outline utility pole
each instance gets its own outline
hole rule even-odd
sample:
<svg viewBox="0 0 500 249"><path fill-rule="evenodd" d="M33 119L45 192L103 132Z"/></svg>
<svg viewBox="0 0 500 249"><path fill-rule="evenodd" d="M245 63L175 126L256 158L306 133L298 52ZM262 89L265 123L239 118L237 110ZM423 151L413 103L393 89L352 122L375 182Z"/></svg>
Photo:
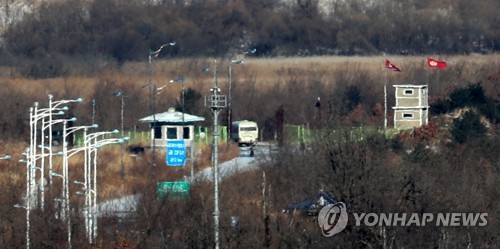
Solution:
<svg viewBox="0 0 500 249"><path fill-rule="evenodd" d="M156 112L155 107L156 103L155 97L157 89L156 88L156 84L152 85L152 79L154 71L153 72L153 67L152 63L153 59L154 58L158 57L160 53L165 46L170 46L172 47L176 45L176 41L172 41L174 42L166 43L160 46L160 48L154 51L149 51L148 59L150 70L148 84L150 91L150 109L153 115L152 136L153 142L152 140L153 146L152 155L153 159L152 160L152 165L154 169L156 166L156 158L155 154L156 148L156 140L155 136L156 124Z"/></svg>
<svg viewBox="0 0 500 249"><path fill-rule="evenodd" d="M217 79L217 75L216 60L214 60L214 86L210 90L211 94L208 100L208 104L214 116L213 131L213 150L212 154L213 162L213 168L214 190L214 211L213 215L214 219L214 232L215 248L218 249L220 248L219 231L219 219L220 215L219 206L219 191L218 187L219 182L218 167L218 139L219 133L218 120L218 116L222 109L226 107L226 96L220 94L221 90L218 86Z"/></svg>

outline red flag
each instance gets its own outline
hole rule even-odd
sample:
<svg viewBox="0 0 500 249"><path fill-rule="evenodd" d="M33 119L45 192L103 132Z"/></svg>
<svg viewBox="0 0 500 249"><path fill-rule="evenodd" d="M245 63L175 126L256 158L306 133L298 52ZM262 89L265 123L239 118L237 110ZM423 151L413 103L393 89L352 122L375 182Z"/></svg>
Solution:
<svg viewBox="0 0 500 249"><path fill-rule="evenodd" d="M427 61L429 67L433 67L435 68L442 69L447 68L447 63L443 61L438 61L431 58L428 58Z"/></svg>
<svg viewBox="0 0 500 249"><path fill-rule="evenodd" d="M401 69L397 67L397 66L393 64L388 60L386 59L385 63L385 67L389 69L393 70L397 72L401 72Z"/></svg>

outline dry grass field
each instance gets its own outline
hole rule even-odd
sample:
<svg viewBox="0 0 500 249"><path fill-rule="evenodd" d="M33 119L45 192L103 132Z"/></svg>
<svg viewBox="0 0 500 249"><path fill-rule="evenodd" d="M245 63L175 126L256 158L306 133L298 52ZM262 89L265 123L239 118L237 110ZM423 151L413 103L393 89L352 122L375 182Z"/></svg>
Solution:
<svg viewBox="0 0 500 249"><path fill-rule="evenodd" d="M128 91L138 91L144 98L148 98L148 91L142 90L144 85L151 82L161 85L183 74L186 78L185 86L201 92L208 92L214 81L214 65L217 65L219 85L225 90L227 86L228 70L227 61L207 59L170 59L153 61L152 66L143 62L128 63L118 68L109 65L109 69L95 75L87 76L71 76L60 78L35 80L16 77L13 69L2 69L3 74L0 80L0 89L4 94L14 91L33 98L27 102L39 101L44 104L49 93L61 97L83 97L87 104L106 82L114 82L115 86L122 86ZM361 72L371 75L373 82L382 85L385 79L391 82L416 82L411 78L428 79L436 76L426 67L426 56L387 56L388 59L402 69L401 73L395 74L384 68L385 57L381 56L365 57L324 57L252 58L247 58L243 64L232 66L234 84L250 84L263 93L274 87L286 88L289 81L301 82L318 81L327 88L331 88L340 83L339 76L345 81L344 74L351 75ZM131 193L147 185L149 179L143 175L151 159L150 155L143 158L131 158L128 153L124 156L125 171L130 172L126 177L126 181L119 178L121 170L120 153L118 147L103 150L100 157L100 163L104 169L101 176L102 187L100 195L105 198ZM447 62L449 67L446 71L457 71L446 80L451 81L458 77L464 78L460 84L482 81L487 75L500 71L499 55L471 56L438 56L433 57ZM13 162L0 162L3 168L11 168L0 172L0 182L22 182L24 170L18 170L23 165ZM11 154L17 159L27 145L25 141L8 140L0 142L0 154ZM187 174L184 170L154 172L159 179L175 179ZM181 85L168 85L168 89L159 97L170 101L177 98ZM203 155L196 164L200 167L210 166L209 147L205 145ZM221 160L227 160L238 154L234 147L231 151L221 150ZM498 92L498 82L485 86L488 94L494 97ZM82 158L74 158L71 163L75 169L82 164ZM208 73L201 70L206 67L212 69ZM14 113L21 110L9 110ZM75 174L83 174L77 170ZM11 173L14 168L16 174Z"/></svg>
<svg viewBox="0 0 500 249"><path fill-rule="evenodd" d="M339 71L350 72L362 71L367 72L382 79L386 77L387 71L384 67L385 56L359 57L324 56L322 57L293 57L271 58L246 58L244 64L238 65L233 65L233 80L243 82L249 78L256 82L258 87L267 88L280 83L290 75L294 75L303 80L313 77L323 78L326 85L335 83L335 73ZM49 93L64 95L78 94L83 97L89 99L101 80L115 81L122 84L135 86L139 88L148 83L151 72L150 65L146 62L129 62L119 68L112 67L94 75L88 76L70 76L62 78L35 80L16 77L14 73L8 73L13 69L3 69L0 80L0 87L4 90L14 88L29 95L39 96L43 99ZM152 82L159 85L167 83L180 75L184 75L186 79L185 86L206 91L213 85L213 71L214 61L210 59L189 58L185 59L157 60L152 63ZM429 57L446 61L450 70L461 70L461 76L472 76L466 80L474 80L473 76L486 69L490 69L493 74L500 66L500 55L496 54L489 55L451 56L431 56ZM431 74L433 70L428 70L426 64L426 56L387 56L388 59L402 69L399 79L412 81L413 72L422 70ZM228 68L227 61L217 60L218 75L219 83L224 86L227 82ZM166 97L177 96L177 90L181 86L171 86ZM210 67L211 71L207 73L201 72L204 67Z"/></svg>
<svg viewBox="0 0 500 249"><path fill-rule="evenodd" d="M449 56L430 56L448 62L448 68L440 71L427 69L426 56L387 56L390 61L403 70L399 74L384 68L384 56L362 57L247 58L244 64L232 65L235 114L257 120L263 127L273 120L276 107L280 105L296 112L285 121L292 123L308 122L314 110L313 100L318 96L341 99L346 85L357 85L364 89L362 97L371 98L367 103L382 103L382 87L385 83L392 84L412 83L417 84L429 83L431 100L447 96L453 89L473 83L481 83L489 97L498 101L500 82L488 79L490 75L500 73L500 55ZM214 82L214 61L210 59L161 59L153 62L152 67L146 62L127 63L119 67L104 65L105 69L90 75L83 74L51 79L26 79L18 76L14 69L0 68L0 96L4 106L0 111L4 119L17 118L12 124L0 122L0 155L12 155L13 159L8 161L0 160L0 187L5 190L0 197L3 201L2 205L11 207L22 199L25 189L26 165L18 162L29 141L29 131L19 132L19 136L12 135L12 129L28 129L24 124L28 118L27 106L37 101L46 106L47 94L53 94L56 99L83 97L84 101L75 113L82 125L90 123L90 101L97 96L101 98L100 120L116 128L120 121L119 116L120 105L117 98L111 96L111 91L120 90L130 96L126 105L126 130L132 130L138 126L138 118L149 113L148 103L149 91L143 87L150 82L160 87L182 74L186 78L185 87L194 89L204 95L208 93ZM99 201L137 193L155 193L157 181L176 181L189 175L190 167L176 168L165 166L163 150L156 154L156 167L152 167L152 154L147 151L133 157L125 146L123 155L120 146L114 145L100 149L98 155L98 191ZM253 220L255 211L261 207L259 186L262 176L255 171L242 174L223 182L221 186L226 194L225 211L229 213L245 213L247 220ZM168 84L166 90L158 94L157 112L163 112L178 101L181 84ZM211 149L209 144L198 144L201 153L195 160L195 172L211 166ZM75 155L69 162L70 180L83 180L83 156ZM217 60L217 81L225 94L228 86L228 61ZM195 205L206 205L211 196L208 185L193 186L193 198L200 201ZM222 142L219 148L219 161L222 162L238 156L239 151L234 144L228 147ZM274 211L279 210L288 197L273 193L275 206ZM207 121L204 125L209 126L212 122L209 109L202 106L198 115L206 117ZM286 186L288 179L286 175L272 186L279 191L281 185ZM60 172L62 163L60 157L54 162L55 172ZM72 203L82 202L82 198L72 192ZM272 219L288 224L288 218L274 217L272 212ZM292 158L283 158L285 169ZM56 191L62 187L58 180L55 184ZM203 225L190 230L209 229ZM391 166L404 164L391 160ZM380 119L366 125L380 124ZM71 191L77 191L77 186L71 185ZM205 67L211 68L210 72L202 72ZM366 112L370 113L369 105L365 105ZM210 210L205 207L198 207L202 210Z"/></svg>

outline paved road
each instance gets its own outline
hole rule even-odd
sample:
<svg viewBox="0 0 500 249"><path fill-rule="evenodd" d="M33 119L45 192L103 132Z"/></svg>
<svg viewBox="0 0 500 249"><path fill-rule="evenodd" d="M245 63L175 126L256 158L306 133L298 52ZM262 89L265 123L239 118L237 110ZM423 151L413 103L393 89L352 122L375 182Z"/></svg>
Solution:
<svg viewBox="0 0 500 249"><path fill-rule="evenodd" d="M232 158L234 159L218 164L219 174L222 179L233 174L250 170L255 169L259 165L259 161L267 159L269 149L269 145L261 143L255 146L253 156L250 156L250 148L246 147L240 149L240 157ZM195 181L201 180L206 181L213 181L213 168L209 167L195 174Z"/></svg>

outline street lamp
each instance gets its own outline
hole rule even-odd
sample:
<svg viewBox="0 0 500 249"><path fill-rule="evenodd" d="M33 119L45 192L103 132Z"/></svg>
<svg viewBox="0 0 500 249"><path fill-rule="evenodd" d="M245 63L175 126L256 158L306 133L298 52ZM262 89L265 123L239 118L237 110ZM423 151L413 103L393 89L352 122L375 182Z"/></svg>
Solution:
<svg viewBox="0 0 500 249"><path fill-rule="evenodd" d="M176 41L172 41L174 42L167 43L160 46L160 48L154 51L149 50L148 62L149 60L150 73L149 80L148 84L150 89L150 109L152 113L153 117L153 122L152 124L153 128L153 132L152 136L153 140L153 154L152 166L154 167L156 166L155 153L156 148L155 135L156 122L155 99L156 84L153 85L154 89L154 91L153 92L152 83L153 71L152 62L152 58L154 57L158 57L162 49L167 46L172 46L172 47L176 45Z"/></svg>
<svg viewBox="0 0 500 249"><path fill-rule="evenodd" d="M248 54L254 54L256 51L255 47L253 50L247 51L242 54L238 55L235 59L231 58L230 59L228 65L229 63L229 68L228 72L229 76L228 93L228 105L227 103L228 111L228 119L227 117L228 122L228 126L227 130L228 134L228 138L230 137L232 130L231 126L232 124L232 64L243 64L244 62L244 56ZM229 139L227 139L227 140L229 144Z"/></svg>
<svg viewBox="0 0 500 249"><path fill-rule="evenodd" d="M53 100L53 96L54 95L50 94L48 95L49 101L49 105L48 109L52 109L64 104L75 103L79 103L83 102L83 98L79 98L70 100L59 100L55 101ZM52 136L53 136L52 131L52 127L50 124L49 129L49 153L51 154L52 152L52 143L53 145ZM52 155L49 156L49 172L52 172L53 166L52 159ZM51 190L52 186L52 180L50 176L49 181L49 187ZM52 116L53 115L49 116L49 123L53 122L52 121Z"/></svg>
<svg viewBox="0 0 500 249"><path fill-rule="evenodd" d="M229 134L227 135L230 136L232 131L231 125L232 123L232 64L243 64L245 60L241 59L237 59L239 60L230 60L229 65L229 75L228 94L228 121L227 126L228 124L227 130ZM229 144L229 139L227 139L227 140Z"/></svg>
<svg viewBox="0 0 500 249"><path fill-rule="evenodd" d="M63 123L63 135L62 139L63 145L63 151L65 150L67 145L65 140L66 136L67 128L67 122L72 122L76 121L76 118L74 117L67 119L60 119L52 120L52 116L48 116L51 118L47 124L49 128L49 139L50 143L48 148L44 147L42 147L42 154L45 148L49 151L49 188L52 189L52 174L53 170L52 165L53 152L52 147L52 125L58 123ZM44 146L43 143L42 146Z"/></svg>
<svg viewBox="0 0 500 249"><path fill-rule="evenodd" d="M86 183L75 180L74 179L73 183L76 184L84 186L85 189L86 187Z"/></svg>
<svg viewBox="0 0 500 249"><path fill-rule="evenodd" d="M30 177L31 168L30 170L30 165L27 160L26 163L27 166L26 171L26 187L25 202L24 206L18 205L19 204L14 205L14 207L19 208L24 208L26 211L26 248L29 249L30 247L30 220L31 200L32 196L31 195L31 191L30 186L31 188ZM25 157L29 160L30 149L29 146L23 154L27 156Z"/></svg>
<svg viewBox="0 0 500 249"><path fill-rule="evenodd" d="M71 219L69 203L69 184L68 180L69 176L68 167L68 159L67 155L68 153L66 137L70 134L83 127L75 127L67 128L67 122L72 122L77 121L75 117L72 118L63 120L63 133L62 137L63 149L62 153L63 157L63 170L62 174L63 182L63 190L64 200L63 204L64 212L66 216L67 226L67 241L69 249L72 247L71 240ZM52 172L50 176L56 176L56 173Z"/></svg>
<svg viewBox="0 0 500 249"><path fill-rule="evenodd" d="M26 156L26 160L21 158L19 161L21 163L26 163L26 189L25 202L24 206L19 205L17 204L13 207L20 208L24 208L26 211L26 248L30 248L30 212L35 202L33 190L37 191L34 186L35 176L35 172L38 168L41 172L43 169L32 164L32 161L38 160L36 159L38 158L46 156L38 154L32 155L30 147L28 147L25 152L22 153L23 156ZM43 184L43 179L42 182ZM43 194L43 189L42 192Z"/></svg>
<svg viewBox="0 0 500 249"><path fill-rule="evenodd" d="M88 188L89 198L88 206L92 212L89 212L88 221L88 227L89 237L88 237L90 244L97 236L97 214L98 210L97 205L97 155L98 149L106 145L113 144L122 144L130 138L125 137L123 138L115 138L98 140L94 139L94 143L90 150L90 154L94 151L93 161L94 159L93 168L93 181L89 179L90 186L86 187ZM90 198L90 194L92 194L92 198Z"/></svg>
<svg viewBox="0 0 500 249"><path fill-rule="evenodd" d="M52 125L61 121L57 120L53 120L49 122L45 123L45 117L52 117L52 115L64 115L66 110L68 110L67 105L61 108L42 108L38 109L39 114L35 113L38 116L34 118L34 129L36 133L36 130L37 118L40 118L42 122L41 127L41 146L43 147L37 146L42 149L41 151L41 172L40 177L41 181L45 181L45 149L49 149L49 154L51 157L51 149L44 147L45 143L44 139L45 137L45 129L52 126ZM44 208L45 194L43 190L41 193L41 205L42 211ZM33 155L37 154L36 153L36 134L33 140ZM32 158L32 164L36 167L36 158ZM52 163L51 158L49 158L50 164ZM52 111L59 111L55 113ZM32 177L35 178L35 175Z"/></svg>
<svg viewBox="0 0 500 249"><path fill-rule="evenodd" d="M184 126L185 124L185 89L184 85L185 79L182 75L177 78L178 79L170 80L170 83L181 83L182 85L181 91L182 105L182 122ZM191 182L194 178L194 151L195 143L193 140L189 146L190 154L191 154L190 158L191 162L190 172ZM205 72L208 72L210 68L205 68L201 71ZM184 136L184 130L183 128L183 138Z"/></svg>
<svg viewBox="0 0 500 249"><path fill-rule="evenodd" d="M74 148L70 150L66 151L66 154L63 154L63 152L59 152L65 156L66 160L63 159L66 164L66 168L68 167L67 162L68 164L68 158L81 151L84 151L84 174L85 174L89 163L88 158L88 145L84 142L87 138L87 132L89 128L98 128L98 124L92 124L94 125L87 126L83 126L71 127L66 135L68 135L77 131L78 130L83 130L83 136L84 144L82 147Z"/></svg>
<svg viewBox="0 0 500 249"><path fill-rule="evenodd" d="M59 202L59 206L57 211L58 211L56 215L56 219L62 219L63 221L66 220L66 211L65 206L67 201L64 195L64 189L63 189L61 198L56 198L53 200ZM64 186L64 176L55 172L51 172L50 175L50 177L60 177L63 181L63 188Z"/></svg>
<svg viewBox="0 0 500 249"><path fill-rule="evenodd" d="M184 76L180 75L177 79L173 80L170 80L170 83L181 83L182 85L181 89L182 107L182 121L184 124L184 120L185 104L185 91L184 84L185 80Z"/></svg>
<svg viewBox="0 0 500 249"><path fill-rule="evenodd" d="M95 116L96 110L95 112L96 107L96 103L95 99L92 99L92 103L91 101L92 105L92 123L95 123Z"/></svg>
<svg viewBox="0 0 500 249"><path fill-rule="evenodd" d="M151 51L150 49L148 60L149 60L149 64L153 63L152 62L152 57L158 57L162 49L166 46L175 46L176 44L176 43L174 40L173 42L167 43L160 46L160 48L154 51Z"/></svg>
<svg viewBox="0 0 500 249"><path fill-rule="evenodd" d="M52 168L53 162L52 164L53 155L52 142L49 142L49 146L47 148L44 144L44 142L41 142L43 143L37 146L41 148L42 160L42 168L44 168L44 160L45 150L47 150L49 154L48 153L49 159L49 185L50 191L52 188L52 176L51 174L53 170ZM49 130L52 130L52 126L55 124L62 123L69 121L75 121L76 119L77 118L73 118L69 119L54 119L42 124L42 130L44 130L49 127ZM52 140L51 136L52 132L50 131L49 137L50 137L49 141L51 141ZM42 179L44 176L44 170L42 170ZM43 202L42 204L42 209L43 207Z"/></svg>
<svg viewBox="0 0 500 249"><path fill-rule="evenodd" d="M127 139L119 139L115 138L109 139L97 140L98 137L110 134L118 134L120 130L114 129L116 130L109 131L93 132L95 133L88 134L84 140L85 147L89 148L86 156L87 166L85 171L84 169L84 183L86 187L89 191L86 197L86 205L90 211L88 211L86 219L86 226L89 242L90 244L95 239L97 232L97 195L97 149L107 144L114 143L121 143Z"/></svg>
<svg viewBox="0 0 500 249"><path fill-rule="evenodd" d="M91 154L93 149L95 150L98 146L94 142L94 144L89 143L89 137L86 133L88 128L94 128L98 126L92 124L91 126L72 127L68 133L64 128L63 142L65 145L66 141L66 136L78 130L83 129L85 130L84 134L85 146L71 149L72 150L67 150L64 146L62 152L57 153L57 155L63 156L63 171L61 175L52 171L51 176L61 177L63 180L63 202L62 216L66 219L67 225L67 234L68 248L72 247L71 240L72 233L71 224L70 205L69 184L68 159L81 151L85 151L85 172L87 183L89 182L87 178L89 169L88 160L88 155ZM90 138L94 138L98 137L94 134L102 135L107 132L98 132L90 135ZM123 139L109 139L113 141L123 142ZM86 203L90 203L90 197L86 197ZM94 173L96 169L96 165L94 165ZM96 163L96 159L94 157L94 163ZM85 185L88 189L89 184ZM113 131L114 134L118 132Z"/></svg>
<svg viewBox="0 0 500 249"><path fill-rule="evenodd" d="M123 138L124 134L124 105L125 107L124 99L125 95L121 91L117 91L113 93L113 96L118 97L120 97L121 101L121 135Z"/></svg>
<svg viewBox="0 0 500 249"><path fill-rule="evenodd" d="M59 108L38 108L38 102L35 102L33 107L30 110L30 153L29 157L27 161L35 168L37 159L35 157L37 150L36 146L37 142L37 130L38 132L37 125L39 120L42 120L41 137L42 144L44 141L44 126L46 117L52 117L52 115L63 115L64 111L68 109L67 107ZM42 165L41 178L45 177L44 176L44 157L42 157ZM35 179L35 173L33 173L32 178ZM60 112L54 113L52 112L57 110ZM34 187L30 190L35 191ZM33 191L30 195L34 195ZM43 199L43 193L42 194L42 201ZM43 202L42 204L42 210L43 208Z"/></svg>
<svg viewBox="0 0 500 249"><path fill-rule="evenodd" d="M24 206L17 204L14 205L15 208L24 208L26 211L26 248L29 249L30 247L30 211L29 202L27 202L25 206ZM28 198L27 199L28 201Z"/></svg>
<svg viewBox="0 0 500 249"><path fill-rule="evenodd" d="M53 172L50 174L55 177L59 177L64 178L64 176L60 174Z"/></svg>
<svg viewBox="0 0 500 249"><path fill-rule="evenodd" d="M38 192L41 192L41 204L42 210L44 203L44 194L45 190L43 189L46 183L43 172L45 168L36 166L33 162L41 158L47 157L49 154L40 154L30 155L33 153L28 153L29 149L27 151L22 153L22 155L27 156L26 160L24 159L19 160L20 163L26 163L29 167L29 172L27 173L29 177L29 182L30 188L29 188L31 203L31 209L38 205ZM36 170L40 171L41 178L38 184L36 182ZM45 149L47 148L40 145L39 144L39 148Z"/></svg>
<svg viewBox="0 0 500 249"><path fill-rule="evenodd" d="M124 134L124 108L125 104L124 99L125 95L120 91L118 91L113 93L113 96L120 97L121 101L121 135L123 138ZM125 176L124 167L124 160L123 162L124 151L123 144L121 147L121 178L123 181Z"/></svg>

